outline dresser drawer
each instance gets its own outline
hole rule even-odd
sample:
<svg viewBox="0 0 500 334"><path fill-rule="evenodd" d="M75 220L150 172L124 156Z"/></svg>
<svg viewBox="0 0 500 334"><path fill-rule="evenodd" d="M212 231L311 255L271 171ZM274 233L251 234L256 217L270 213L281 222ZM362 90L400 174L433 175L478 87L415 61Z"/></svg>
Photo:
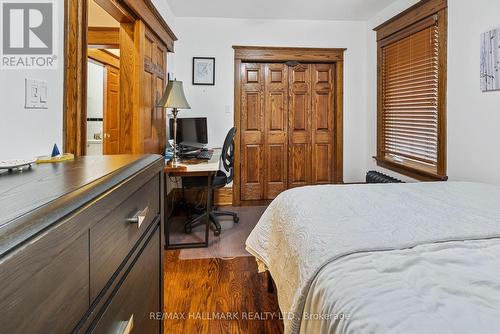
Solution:
<svg viewBox="0 0 500 334"><path fill-rule="evenodd" d="M160 301L160 280L162 276L159 265L160 257L160 228L157 226L151 237L138 257L135 263L129 273L117 287L117 289L112 295L110 300L99 319L95 323L91 332L96 334L105 333L117 333L160 334L160 321L156 320L150 319L150 312L161 312ZM126 331L127 326L130 331Z"/></svg>
<svg viewBox="0 0 500 334"><path fill-rule="evenodd" d="M0 261L0 332L12 334L37 333L69 333L89 306L88 295L89 291L88 280L88 231L78 236L68 235L66 230L46 234L14 254Z"/></svg>
<svg viewBox="0 0 500 334"><path fill-rule="evenodd" d="M117 207L108 215L90 228L90 301L94 300L136 244L147 228L159 214L160 206L160 178L157 174Z"/></svg>

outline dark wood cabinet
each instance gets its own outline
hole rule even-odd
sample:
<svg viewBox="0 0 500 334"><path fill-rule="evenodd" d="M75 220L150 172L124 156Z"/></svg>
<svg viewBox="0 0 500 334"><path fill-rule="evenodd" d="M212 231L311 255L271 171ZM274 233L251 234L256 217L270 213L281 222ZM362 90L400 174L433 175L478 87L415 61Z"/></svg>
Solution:
<svg viewBox="0 0 500 334"><path fill-rule="evenodd" d="M162 211L162 181L163 157L154 155L144 156L120 156L81 157L72 162L67 162L56 165L39 165L22 172L0 172L0 330L7 333L109 333L129 325L134 333L161 333L162 322L149 318L150 312L161 312L163 291L162 270L163 266Z"/></svg>
<svg viewBox="0 0 500 334"><path fill-rule="evenodd" d="M131 333L159 333L161 321L157 321L150 319L150 314L151 310L160 310L160 285L161 271L158 265L159 259L158 248L160 244L160 233L158 228L156 228L130 271L116 291L116 295L112 298L110 302L104 309L104 313L95 324L96 326L92 333L100 334L113 333L123 333L125 328L128 326L132 329Z"/></svg>
<svg viewBox="0 0 500 334"><path fill-rule="evenodd" d="M158 216L160 202L158 194L160 185L159 175L156 175L143 186L115 208L103 221L99 222L90 228L90 292L91 298L95 298L100 293L103 286L108 281L130 251L137 243L140 237L143 236L149 226ZM144 211L144 220L140 225L127 222L127 218L132 217L139 211Z"/></svg>

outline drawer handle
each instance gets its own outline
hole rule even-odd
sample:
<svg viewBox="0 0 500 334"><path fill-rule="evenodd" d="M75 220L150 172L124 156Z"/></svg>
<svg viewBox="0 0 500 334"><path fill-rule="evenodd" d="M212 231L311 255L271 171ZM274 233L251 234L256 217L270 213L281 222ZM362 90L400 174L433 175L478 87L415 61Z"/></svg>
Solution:
<svg viewBox="0 0 500 334"><path fill-rule="evenodd" d="M134 315L132 314L129 319L130 320L121 322L120 330L116 333L119 334L130 334L132 331L134 324Z"/></svg>
<svg viewBox="0 0 500 334"><path fill-rule="evenodd" d="M144 209L137 212L135 214L132 218L128 218L125 220L129 223L133 224L137 224L137 227L140 228L140 227L144 221L149 211L149 207L147 205Z"/></svg>

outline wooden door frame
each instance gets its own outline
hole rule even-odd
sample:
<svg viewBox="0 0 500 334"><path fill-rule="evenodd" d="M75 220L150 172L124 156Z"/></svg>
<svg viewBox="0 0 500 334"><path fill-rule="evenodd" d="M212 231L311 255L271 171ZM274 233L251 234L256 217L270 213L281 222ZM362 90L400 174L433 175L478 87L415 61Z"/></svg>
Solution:
<svg viewBox="0 0 500 334"><path fill-rule="evenodd" d="M119 49L120 46L119 39L120 28L110 27L93 27L89 26L87 36L88 48L107 49Z"/></svg>
<svg viewBox="0 0 500 334"><path fill-rule="evenodd" d="M89 49L88 52L88 58L104 65L109 65L115 67L119 69L120 68L119 57L116 55L109 52L105 50L99 49Z"/></svg>
<svg viewBox="0 0 500 334"><path fill-rule="evenodd" d="M241 172L240 168L241 162L241 154L240 149L241 137L241 112L240 108L241 98L241 71L241 63L246 62L283 62L292 61L312 63L330 63L335 65L335 78L334 109L335 111L334 122L335 146L334 151L334 183L343 183L343 94L344 80L343 76L344 70L344 52L348 49L342 48L314 48L280 47L244 46L233 46L234 53L234 124L238 130L235 139L235 160L233 186L233 205L241 205L241 187L240 182Z"/></svg>
<svg viewBox="0 0 500 334"><path fill-rule="evenodd" d="M64 29L65 38L64 45L64 79L63 124L63 148L64 152L72 153L78 156L85 154L86 129L87 66L88 12L88 0L65 0ZM146 24L167 47L168 52L174 52L174 43L177 38L154 6L150 0L94 0L119 22L128 27L120 28L120 42L126 29ZM129 63L137 65L141 55L137 52L140 35L129 30L133 38L133 43L126 44L131 50L127 58L131 58ZM129 106L138 104L139 94L128 94L131 100L127 105ZM130 85L124 87L137 88Z"/></svg>

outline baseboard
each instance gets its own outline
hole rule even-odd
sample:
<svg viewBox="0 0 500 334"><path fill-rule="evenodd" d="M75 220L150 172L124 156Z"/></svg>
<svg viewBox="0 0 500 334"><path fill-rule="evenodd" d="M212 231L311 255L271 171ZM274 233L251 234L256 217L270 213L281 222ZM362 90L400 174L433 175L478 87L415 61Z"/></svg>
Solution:
<svg viewBox="0 0 500 334"><path fill-rule="evenodd" d="M216 189L214 192L214 204L219 206L232 205L232 187L223 187L225 188ZM201 202L206 203L206 189L184 189L184 195L188 203L196 203ZM169 197L173 196L177 199L182 197L182 188L175 188L169 193Z"/></svg>

